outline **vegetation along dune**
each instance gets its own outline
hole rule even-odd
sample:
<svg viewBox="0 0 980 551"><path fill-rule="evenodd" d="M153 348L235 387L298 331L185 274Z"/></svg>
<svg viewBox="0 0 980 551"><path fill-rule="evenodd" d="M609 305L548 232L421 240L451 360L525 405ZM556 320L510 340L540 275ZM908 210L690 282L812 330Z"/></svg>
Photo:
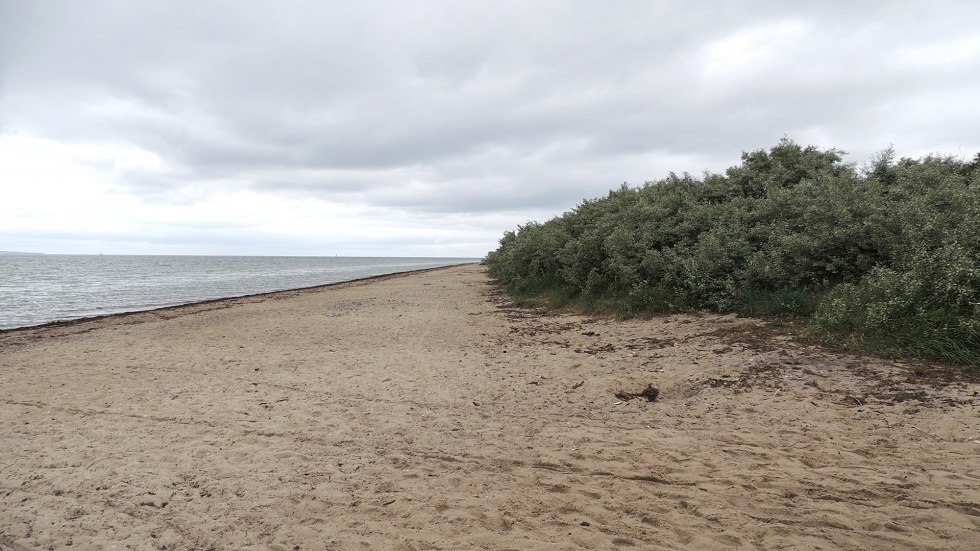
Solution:
<svg viewBox="0 0 980 551"><path fill-rule="evenodd" d="M504 281L512 292L526 301L561 305L571 301L589 309L636 313L710 311L757 315L803 316L807 334L816 340L885 355L933 359L980 367L980 153L970 163L949 156L894 160L891 150L883 152L871 163L860 168L842 162L841 152L801 146L785 139L771 149L743 154L742 163L720 174L670 176L639 188L623 187L544 223L530 223L504 236L499 248L485 259L491 275Z"/></svg>

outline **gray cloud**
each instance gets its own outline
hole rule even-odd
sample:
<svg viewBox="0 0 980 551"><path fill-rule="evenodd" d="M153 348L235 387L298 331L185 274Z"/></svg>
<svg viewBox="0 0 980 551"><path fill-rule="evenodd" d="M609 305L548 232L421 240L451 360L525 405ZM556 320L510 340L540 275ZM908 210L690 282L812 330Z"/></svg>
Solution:
<svg viewBox="0 0 980 551"><path fill-rule="evenodd" d="M719 170L738 161L740 151L773 145L781 136L850 151L857 162L892 143L900 153L913 156L954 147L971 154L980 149L980 111L970 99L980 95L980 10L968 2L825 2L804 6L784 2L626 3L564 2L285 2L14 2L4 3L0 26L0 132L35 135L68 143L124 144L155 154L162 166L118 171L117 188L151 202L192 201L195 193L222 186L419 213L558 212L627 180L633 183L660 178L668 171Z"/></svg>

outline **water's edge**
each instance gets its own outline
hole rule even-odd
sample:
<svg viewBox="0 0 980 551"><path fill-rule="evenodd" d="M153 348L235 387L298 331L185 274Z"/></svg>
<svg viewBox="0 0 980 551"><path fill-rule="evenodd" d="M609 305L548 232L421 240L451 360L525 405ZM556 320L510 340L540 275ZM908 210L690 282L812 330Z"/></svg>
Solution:
<svg viewBox="0 0 980 551"><path fill-rule="evenodd" d="M465 263L395 272L363 277L317 285L214 298L188 302L153 308L122 311L105 314L60 320L31 325L0 329L0 337L16 332L41 330L51 328L69 327L79 324L113 318L120 318L139 315L148 313L169 311L228 301L266 297L274 295L314 291L334 287L401 277L464 266L470 266L479 265L479 262Z"/></svg>

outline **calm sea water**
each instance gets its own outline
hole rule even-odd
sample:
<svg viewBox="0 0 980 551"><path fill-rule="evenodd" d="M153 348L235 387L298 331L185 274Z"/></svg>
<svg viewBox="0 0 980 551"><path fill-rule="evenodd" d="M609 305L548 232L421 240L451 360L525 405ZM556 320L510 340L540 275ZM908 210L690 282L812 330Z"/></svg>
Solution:
<svg viewBox="0 0 980 551"><path fill-rule="evenodd" d="M106 314L149 309L218 298L305 287L403 271L473 262L478 259L437 258L261 257L195 256L17 255L0 255L0 329L5 329Z"/></svg>

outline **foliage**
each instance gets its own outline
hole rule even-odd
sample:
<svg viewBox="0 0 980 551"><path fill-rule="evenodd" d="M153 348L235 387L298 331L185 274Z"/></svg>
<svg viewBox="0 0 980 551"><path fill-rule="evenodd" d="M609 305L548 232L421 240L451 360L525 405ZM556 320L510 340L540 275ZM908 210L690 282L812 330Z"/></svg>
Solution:
<svg viewBox="0 0 980 551"><path fill-rule="evenodd" d="M705 173L701 178L673 174L637 188L622 186L602 198L585 201L572 210L545 223L532 222L506 234L484 261L492 276L504 282L517 297L545 297L552 306L573 302L631 313L706 310L761 315L810 316L809 328L817 338L890 354L947 360L977 366L980 358L980 154L969 163L944 156L894 160L894 152L886 150L861 169L842 162L842 152L801 146L785 139L770 149L742 154L742 162L720 174Z"/></svg>

